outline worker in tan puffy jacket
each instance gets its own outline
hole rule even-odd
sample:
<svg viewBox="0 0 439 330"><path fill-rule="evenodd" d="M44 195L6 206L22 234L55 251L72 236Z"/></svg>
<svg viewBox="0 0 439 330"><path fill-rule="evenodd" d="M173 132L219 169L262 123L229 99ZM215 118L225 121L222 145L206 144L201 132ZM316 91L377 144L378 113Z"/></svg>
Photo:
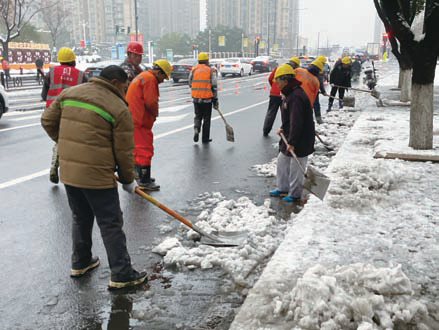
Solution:
<svg viewBox="0 0 439 330"><path fill-rule="evenodd" d="M146 273L139 273L132 268L130 257L127 250L126 239L123 229L123 219L119 201L116 178L114 174L116 171L124 189L134 193L133 122L125 100L125 93L128 83L128 76L120 66L113 65L103 69L99 77L92 78L90 82L66 89L44 112L41 119L42 125L48 134L58 145L60 168L60 179L64 183L70 207L73 214L72 236L73 246L71 277L80 277L99 265L99 257L92 257L92 229L95 216L105 246L111 271L110 290L135 285L145 281Z"/></svg>

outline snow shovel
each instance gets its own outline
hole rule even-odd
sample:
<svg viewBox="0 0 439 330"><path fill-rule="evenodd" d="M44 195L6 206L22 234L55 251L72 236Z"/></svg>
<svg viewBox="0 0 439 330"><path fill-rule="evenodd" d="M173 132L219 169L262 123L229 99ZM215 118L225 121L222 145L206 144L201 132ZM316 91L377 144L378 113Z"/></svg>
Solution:
<svg viewBox="0 0 439 330"><path fill-rule="evenodd" d="M204 244L219 247L232 247L241 245L247 238L248 236L247 232L244 231L240 232L216 232L208 233L204 231L200 228L193 224L188 220L174 211L165 206L143 191L138 187L135 188L135 193L147 200L167 213L174 218L190 228L196 232L201 235L201 243Z"/></svg>
<svg viewBox="0 0 439 330"><path fill-rule="evenodd" d="M371 94L374 98L379 99L380 97L380 92L374 89L370 90L358 89L359 88L346 87L334 85L335 87L342 88L350 89L356 91L365 92Z"/></svg>
<svg viewBox="0 0 439 330"><path fill-rule="evenodd" d="M326 143L326 142L321 139L320 135L316 132L315 131L315 135L318 139L324 146L328 151L332 151L335 150Z"/></svg>
<svg viewBox="0 0 439 330"><path fill-rule="evenodd" d="M350 107L355 107L355 97L351 96L353 97L346 96L342 99L335 97L329 95L328 97L338 100L343 102L343 106Z"/></svg>
<svg viewBox="0 0 439 330"><path fill-rule="evenodd" d="M226 137L227 141L232 142L234 142L234 133L233 129L226 121L226 120L223 115L220 109L219 108L215 109L217 110L225 124L226 132Z"/></svg>
<svg viewBox="0 0 439 330"><path fill-rule="evenodd" d="M330 180L327 176L316 169L309 165L307 167L307 171L305 171L297 158L296 154L292 151L291 153L305 177L305 181L304 182L303 187L310 192L323 201L325 195L330 184ZM280 133L281 137L285 144L288 145L288 143L283 133Z"/></svg>

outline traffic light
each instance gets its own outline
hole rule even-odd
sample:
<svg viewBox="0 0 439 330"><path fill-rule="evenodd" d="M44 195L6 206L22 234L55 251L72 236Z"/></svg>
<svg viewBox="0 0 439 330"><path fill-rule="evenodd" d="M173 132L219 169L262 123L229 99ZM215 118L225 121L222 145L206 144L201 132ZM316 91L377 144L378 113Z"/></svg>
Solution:
<svg viewBox="0 0 439 330"><path fill-rule="evenodd" d="M130 26L127 26L127 34L130 34Z"/></svg>
<svg viewBox="0 0 439 330"><path fill-rule="evenodd" d="M387 42L389 38L389 34L385 32L384 32L382 36L382 42L383 46L386 46L387 44Z"/></svg>
<svg viewBox="0 0 439 330"><path fill-rule="evenodd" d="M115 34L118 35L119 33L119 25L116 25L115 28Z"/></svg>
<svg viewBox="0 0 439 330"><path fill-rule="evenodd" d="M258 55L259 49L260 37L258 36L256 36L255 41L255 53L257 57Z"/></svg>

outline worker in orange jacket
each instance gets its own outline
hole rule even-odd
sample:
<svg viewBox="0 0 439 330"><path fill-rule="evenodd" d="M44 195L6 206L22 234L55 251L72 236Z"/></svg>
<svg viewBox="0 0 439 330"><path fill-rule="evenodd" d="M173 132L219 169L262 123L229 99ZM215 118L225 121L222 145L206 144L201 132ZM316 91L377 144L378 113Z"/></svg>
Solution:
<svg viewBox="0 0 439 330"><path fill-rule="evenodd" d="M263 126L263 135L266 136L269 134L275 121L278 110L282 102L279 89L276 82L274 80L275 75L277 68L277 66L271 73L268 79L268 81L271 87L270 90L270 96L269 103ZM300 59L297 57L291 57L288 64L289 64L295 69L300 67Z"/></svg>
<svg viewBox="0 0 439 330"><path fill-rule="evenodd" d="M198 56L198 65L194 67L189 76L189 84L191 88L191 95L193 99L195 116L194 121L194 136L193 138L194 142L198 142L199 138L199 134L202 126L202 143L207 143L211 142L210 135L211 117L212 107L217 110L219 106L217 92L217 72L215 68L209 66L209 57L207 53L201 52Z"/></svg>
<svg viewBox="0 0 439 330"><path fill-rule="evenodd" d="M153 62L153 69L140 73L130 84L126 95L126 99L129 104L129 109L131 113L134 125L134 141L135 145L134 152L135 167L139 181L139 187L146 190L159 190L160 186L155 183L155 179L151 178L151 161L154 154L152 127L159 113L159 90L158 85L165 80L169 80L172 69L168 61L161 59Z"/></svg>
<svg viewBox="0 0 439 330"><path fill-rule="evenodd" d="M297 68L295 69L296 75L296 79L302 83L301 86L307 95L310 101L311 105L313 105L316 98L318 94L320 85L318 78L306 69L302 68Z"/></svg>

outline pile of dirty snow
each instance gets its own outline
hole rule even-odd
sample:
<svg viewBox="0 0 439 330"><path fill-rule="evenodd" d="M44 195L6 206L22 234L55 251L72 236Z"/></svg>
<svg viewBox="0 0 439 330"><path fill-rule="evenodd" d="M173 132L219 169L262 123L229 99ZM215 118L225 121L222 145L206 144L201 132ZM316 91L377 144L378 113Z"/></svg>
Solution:
<svg viewBox="0 0 439 330"><path fill-rule="evenodd" d="M317 265L306 271L303 277L299 278L294 288L288 292L277 292L278 296L273 297L272 306L275 316L284 316L289 320L294 320L300 329L306 330L317 329L329 330L334 329L376 329L376 323L380 324L382 329L393 329L399 320L406 324L416 320L419 330L423 325L418 322L427 315L427 307L421 302L414 299L410 281L402 271L400 266L393 268L380 268L367 264L354 264L330 269Z"/></svg>
<svg viewBox="0 0 439 330"><path fill-rule="evenodd" d="M175 265L180 268L192 269L197 268L206 269L218 266L227 271L232 277L235 282L246 286L246 278L256 266L275 251L283 239L288 225L285 221L276 219L273 215L274 211L270 207L270 200L266 200L263 205L257 206L248 197L242 197L236 200L221 200L212 211L205 209L198 217L196 225L204 231L210 234L214 231L233 232L247 232L248 236L239 247L216 247L200 244L194 247L188 247L183 245L178 237L170 237L154 248L153 252L164 255L164 261L166 265ZM198 234L188 229L185 240L194 238Z"/></svg>

